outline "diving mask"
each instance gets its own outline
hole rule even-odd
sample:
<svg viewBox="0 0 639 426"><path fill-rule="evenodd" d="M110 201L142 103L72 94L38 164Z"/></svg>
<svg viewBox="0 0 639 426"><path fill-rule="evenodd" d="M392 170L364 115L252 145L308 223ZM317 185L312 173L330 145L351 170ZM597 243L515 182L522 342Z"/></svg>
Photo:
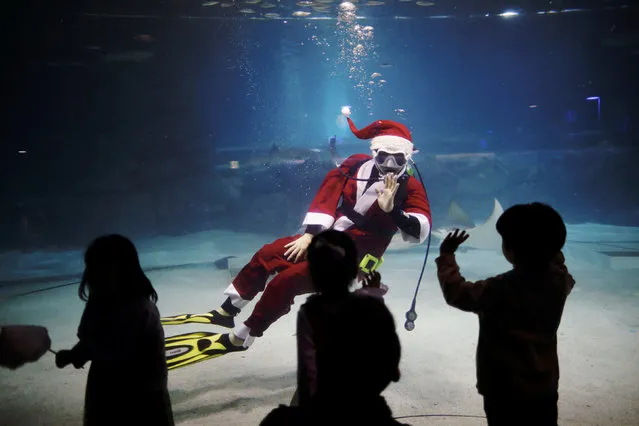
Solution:
<svg viewBox="0 0 639 426"><path fill-rule="evenodd" d="M407 159L405 154L400 152L398 153L390 153L383 151L377 151L374 155L375 162L378 169L382 174L392 173L395 174L400 174L405 168L407 163Z"/></svg>

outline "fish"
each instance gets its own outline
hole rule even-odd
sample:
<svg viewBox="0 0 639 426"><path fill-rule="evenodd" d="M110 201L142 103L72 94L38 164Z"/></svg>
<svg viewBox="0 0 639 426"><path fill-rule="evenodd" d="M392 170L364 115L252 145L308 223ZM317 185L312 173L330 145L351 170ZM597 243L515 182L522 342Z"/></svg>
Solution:
<svg viewBox="0 0 639 426"><path fill-rule="evenodd" d="M501 237L496 229L496 224L499 217L503 214L504 210L500 202L495 197L492 211L489 217L482 223L478 225L473 224L467 215L457 203L453 202L449 208L448 219L451 220L450 226L432 229L431 235L441 241L451 232L455 229L465 230L469 234L469 238L463 243L464 248L481 250L502 251L502 242ZM386 251L405 251L422 245L404 241L399 231L393 237Z"/></svg>
<svg viewBox="0 0 639 426"><path fill-rule="evenodd" d="M274 143L266 153L255 152L247 149L248 155L240 150L233 150L234 154L224 155L224 157L228 157L228 161L223 161L213 166L216 171L235 170L265 171L271 168L277 167L303 165L308 162L318 162L323 160L322 150L313 148L289 147L285 148ZM225 151L220 149L220 154ZM324 160L328 161L328 157Z"/></svg>

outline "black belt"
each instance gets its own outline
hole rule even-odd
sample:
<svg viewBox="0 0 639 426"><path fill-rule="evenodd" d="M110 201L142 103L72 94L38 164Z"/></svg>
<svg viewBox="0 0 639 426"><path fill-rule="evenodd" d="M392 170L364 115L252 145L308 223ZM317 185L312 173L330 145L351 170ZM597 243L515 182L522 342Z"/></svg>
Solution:
<svg viewBox="0 0 639 426"><path fill-rule="evenodd" d="M370 219L363 215L357 212L350 206L343 205L338 208L338 213L346 217L360 230L372 233L381 237L391 237L395 234L396 230L385 229L381 229L373 223Z"/></svg>

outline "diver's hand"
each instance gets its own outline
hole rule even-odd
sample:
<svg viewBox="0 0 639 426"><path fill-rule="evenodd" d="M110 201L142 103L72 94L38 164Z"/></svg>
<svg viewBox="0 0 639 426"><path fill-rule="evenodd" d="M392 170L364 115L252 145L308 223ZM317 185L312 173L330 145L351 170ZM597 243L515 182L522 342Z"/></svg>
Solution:
<svg viewBox="0 0 639 426"><path fill-rule="evenodd" d="M355 294L373 296L373 297L382 298L386 294L388 290L388 286L381 283L381 276L378 272L374 271L361 277L362 288L355 290Z"/></svg>
<svg viewBox="0 0 639 426"><path fill-rule="evenodd" d="M284 255L285 258L290 261L294 256L293 263L298 262L301 258L301 260L305 259L307 252L308 247L313 237L314 236L311 234L306 233L294 241L284 245L287 250Z"/></svg>
<svg viewBox="0 0 639 426"><path fill-rule="evenodd" d="M400 185L397 183L398 177L391 173L389 173L384 176L384 189L380 191L376 187L376 191L378 195L377 202L382 211L388 213L392 211L394 207L394 198Z"/></svg>
<svg viewBox="0 0 639 426"><path fill-rule="evenodd" d="M362 283L363 287L372 287L379 288L381 284L381 275L380 273L376 271L372 271L372 272L365 274L362 278Z"/></svg>
<svg viewBox="0 0 639 426"><path fill-rule="evenodd" d="M0 335L0 365L12 369L16 369L26 363L34 362L41 358L49 349L51 345L51 341L46 328L41 326L31 325L8 325L2 327Z"/></svg>

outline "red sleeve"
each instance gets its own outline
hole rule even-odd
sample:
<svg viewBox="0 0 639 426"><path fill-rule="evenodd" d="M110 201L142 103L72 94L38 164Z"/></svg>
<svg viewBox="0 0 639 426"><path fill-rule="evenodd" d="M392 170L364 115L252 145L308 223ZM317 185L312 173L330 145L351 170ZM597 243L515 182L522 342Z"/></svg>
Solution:
<svg viewBox="0 0 639 426"><path fill-rule="evenodd" d="M336 210L342 195L342 191L347 181L350 169L358 163L371 158L364 154L356 154L349 157L337 168L331 170L327 174L316 194L303 221L303 225L319 225L324 229L328 229L333 225L336 214Z"/></svg>

